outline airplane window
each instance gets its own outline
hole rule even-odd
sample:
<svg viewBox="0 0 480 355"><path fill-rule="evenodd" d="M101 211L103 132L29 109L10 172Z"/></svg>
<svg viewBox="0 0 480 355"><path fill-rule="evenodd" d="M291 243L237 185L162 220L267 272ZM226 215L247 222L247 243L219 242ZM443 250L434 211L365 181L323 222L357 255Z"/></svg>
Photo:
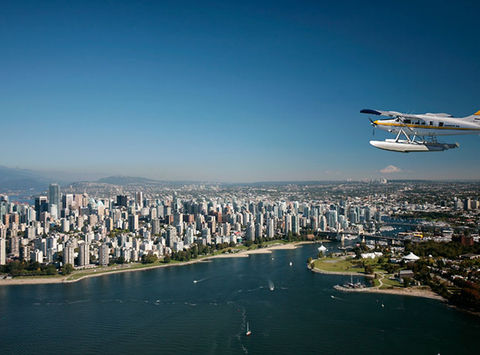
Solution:
<svg viewBox="0 0 480 355"><path fill-rule="evenodd" d="M405 118L404 123L409 124L411 123L411 120L407 119L406 120Z"/></svg>
<svg viewBox="0 0 480 355"><path fill-rule="evenodd" d="M434 125L433 124L433 121L430 121L430 126Z"/></svg>
<svg viewBox="0 0 480 355"><path fill-rule="evenodd" d="M439 122L439 127L443 127L444 123L443 122Z"/></svg>

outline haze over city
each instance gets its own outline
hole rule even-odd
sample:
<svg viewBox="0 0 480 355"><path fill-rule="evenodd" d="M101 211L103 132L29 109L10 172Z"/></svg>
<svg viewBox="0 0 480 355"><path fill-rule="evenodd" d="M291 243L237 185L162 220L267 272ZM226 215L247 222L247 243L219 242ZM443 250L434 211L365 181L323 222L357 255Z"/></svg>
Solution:
<svg viewBox="0 0 480 355"><path fill-rule="evenodd" d="M294 180L332 180L374 178L477 179L480 171L478 160L479 136L455 137L461 149L439 153L410 155L378 151L369 146L372 130L367 117L360 115L358 110L368 107L406 112L445 112L464 117L480 109L479 50L478 3L427 3L343 2L330 3L277 1L267 2L194 2L114 1L51 2L3 1L0 22L1 55L0 60L0 119L3 134L0 147L4 152L0 164L8 167L61 172L84 178L119 174L171 180L203 180L233 182Z"/></svg>

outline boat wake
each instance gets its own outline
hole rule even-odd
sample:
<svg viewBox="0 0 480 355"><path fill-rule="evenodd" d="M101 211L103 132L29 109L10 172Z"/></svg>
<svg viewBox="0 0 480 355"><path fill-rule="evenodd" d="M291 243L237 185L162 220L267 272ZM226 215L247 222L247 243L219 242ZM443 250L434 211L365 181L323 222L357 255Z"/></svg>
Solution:
<svg viewBox="0 0 480 355"><path fill-rule="evenodd" d="M269 280L268 282L269 286L269 290L273 292L275 289L275 287L273 281Z"/></svg>
<svg viewBox="0 0 480 355"><path fill-rule="evenodd" d="M194 284L202 282L207 280L209 278L202 278L204 279L194 280L193 281Z"/></svg>

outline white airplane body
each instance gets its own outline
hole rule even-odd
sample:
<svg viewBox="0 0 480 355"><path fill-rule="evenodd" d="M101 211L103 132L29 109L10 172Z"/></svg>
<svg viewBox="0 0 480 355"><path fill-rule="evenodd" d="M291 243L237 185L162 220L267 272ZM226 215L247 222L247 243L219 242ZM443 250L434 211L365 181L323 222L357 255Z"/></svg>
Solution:
<svg viewBox="0 0 480 355"><path fill-rule="evenodd" d="M417 152L442 151L458 147L458 144L438 143L436 139L437 136L480 134L480 111L470 116L460 118L444 113L406 114L394 111L384 111L365 109L360 111L361 113L391 117L386 119L371 120L371 125L391 133L396 134L396 138L383 141L370 141L370 144L380 149L401 152ZM400 139L402 135L407 139Z"/></svg>

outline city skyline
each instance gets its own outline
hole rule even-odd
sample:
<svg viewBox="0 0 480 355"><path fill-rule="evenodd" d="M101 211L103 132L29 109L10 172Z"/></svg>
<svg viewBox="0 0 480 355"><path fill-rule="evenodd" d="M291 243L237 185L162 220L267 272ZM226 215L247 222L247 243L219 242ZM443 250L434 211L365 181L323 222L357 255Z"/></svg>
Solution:
<svg viewBox="0 0 480 355"><path fill-rule="evenodd" d="M477 161L479 137L454 137L461 149L436 154L414 155L376 151L368 145L373 133L367 118L358 113L361 108L372 107L411 112L448 112L462 117L480 110L480 102L472 94L480 90L476 20L477 4L435 4L420 2L414 10L407 4L365 4L345 2L335 4L275 2L233 4L206 2L201 9L187 4L144 2L140 4L128 1L112 4L105 2L53 3L5 2L1 35L4 54L1 59L0 118L5 134L0 146L6 152L0 162L4 166L98 177L111 175L140 176L162 180L216 181L224 182L354 180L384 177L398 179L478 179L480 171Z"/></svg>

